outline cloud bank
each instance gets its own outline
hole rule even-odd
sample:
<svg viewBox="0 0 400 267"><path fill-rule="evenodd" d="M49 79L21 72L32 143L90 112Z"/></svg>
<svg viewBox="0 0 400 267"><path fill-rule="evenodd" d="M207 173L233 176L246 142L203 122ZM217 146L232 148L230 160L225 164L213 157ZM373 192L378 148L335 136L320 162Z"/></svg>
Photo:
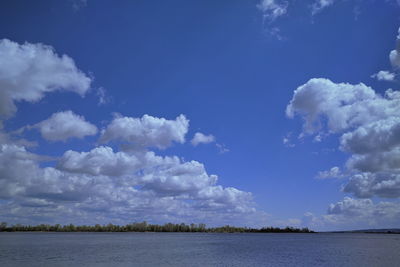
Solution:
<svg viewBox="0 0 400 267"><path fill-rule="evenodd" d="M262 214L255 210L252 194L235 188L218 185L218 176L207 172L203 164L194 160L186 161L177 156L158 155L150 149L166 149L175 144L184 144L190 121L182 114L173 119L144 115L140 118L124 116L117 116L102 130L98 142L103 145L84 151L68 150L69 140L97 134L98 128L83 117L68 110L54 113L47 119L26 128L38 130L44 139L52 145L54 141L63 141L62 145L68 149L57 158L40 155L30 151L29 140L11 138L9 133L0 131L0 218L11 223L109 223L128 223L133 221L146 220L154 222L205 222L213 224L243 222L248 218L258 217ZM15 115L18 101L38 102L48 93L55 91L70 91L82 96L89 90L91 79L77 68L73 60L66 55L58 56L50 46L26 43L22 45L8 40L1 40L0 45L0 57L6 62L0 65L0 115L5 119ZM215 138L204 135L197 135L193 142L197 144L212 142ZM24 135L25 131L20 131L20 135Z"/></svg>

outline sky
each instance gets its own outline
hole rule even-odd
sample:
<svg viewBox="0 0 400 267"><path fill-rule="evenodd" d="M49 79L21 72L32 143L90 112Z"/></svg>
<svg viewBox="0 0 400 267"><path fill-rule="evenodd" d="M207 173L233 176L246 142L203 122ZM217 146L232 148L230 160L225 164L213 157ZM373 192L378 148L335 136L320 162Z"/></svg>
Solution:
<svg viewBox="0 0 400 267"><path fill-rule="evenodd" d="M123 224L145 220L152 223L205 223L210 226L229 225L257 227L270 226L308 227L315 230L333 230L400 227L400 31L400 2L393 0L253 0L200 1L174 0L169 1L43 0L34 1L14 0L1 2L0 16L0 221L25 224L54 223L67 224Z"/></svg>

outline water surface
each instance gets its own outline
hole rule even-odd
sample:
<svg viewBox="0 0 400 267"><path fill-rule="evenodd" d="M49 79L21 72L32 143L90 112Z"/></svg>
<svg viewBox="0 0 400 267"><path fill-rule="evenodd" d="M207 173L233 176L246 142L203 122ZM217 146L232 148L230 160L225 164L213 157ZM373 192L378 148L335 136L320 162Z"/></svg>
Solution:
<svg viewBox="0 0 400 267"><path fill-rule="evenodd" d="M199 233L36 233L19 233L0 233L0 266L400 266L400 235L382 234L276 234L221 234Z"/></svg>

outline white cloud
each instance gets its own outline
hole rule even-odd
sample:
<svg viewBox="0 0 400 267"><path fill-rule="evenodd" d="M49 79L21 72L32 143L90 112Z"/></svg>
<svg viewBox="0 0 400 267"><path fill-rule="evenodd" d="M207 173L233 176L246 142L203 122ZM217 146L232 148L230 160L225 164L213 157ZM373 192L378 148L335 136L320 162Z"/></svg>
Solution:
<svg viewBox="0 0 400 267"><path fill-rule="evenodd" d="M159 156L147 149L154 148L165 149L174 142L184 144L190 121L183 115L178 116L174 121L145 115L141 118L117 117L103 130L100 138L101 142L119 141L131 148L116 152L110 146L100 146L85 152L68 150L59 158L52 158L35 154L27 149L32 143L22 138L25 129L38 129L44 138L51 141L67 140L69 138L81 138L98 133L96 126L86 121L84 117L70 111L56 112L49 118L32 126L27 126L10 133L5 132L0 124L0 200L0 218L11 223L62 223L67 221L80 224L113 222L118 223L127 223L136 220L146 220L163 223L167 221L223 223L242 222L252 218L264 218L262 213L255 210L251 193L217 184L217 175L208 174L204 165L196 161L185 161L175 156ZM66 56L58 56L51 47L40 44L19 44L3 39L0 43L0 57L5 63L0 65L0 115L4 118L12 116L17 111L16 102L21 101L35 102L43 98L47 92L62 90L70 91L83 95L89 90L91 79L77 69L72 59ZM98 90L99 102L104 102L104 90ZM51 161L48 165L56 167L43 167L42 161ZM204 143L210 140L197 140Z"/></svg>
<svg viewBox="0 0 400 267"><path fill-rule="evenodd" d="M400 145L400 112L398 116L393 116L386 119L382 119L359 127L354 131L343 134L340 140L341 145L341 149L354 153L359 154L364 154L383 151L387 151L392 149L395 147ZM396 101L399 105L400 102Z"/></svg>
<svg viewBox="0 0 400 267"><path fill-rule="evenodd" d="M75 11L79 11L81 9L86 7L87 6L88 0L69 0L72 2L72 6Z"/></svg>
<svg viewBox="0 0 400 267"><path fill-rule="evenodd" d="M396 49L397 50L392 50L389 55L390 61L392 65L392 66L397 68L400 67L400 52Z"/></svg>
<svg viewBox="0 0 400 267"><path fill-rule="evenodd" d="M0 198L5 199L9 198L15 195L20 194L24 192L27 181L31 176L35 176L39 171L35 163L38 157L31 153L27 152L25 148L16 145L0 144Z"/></svg>
<svg viewBox="0 0 400 267"><path fill-rule="evenodd" d="M41 168L39 164L39 157L16 145L0 145L0 198L8 199L10 203L8 208L3 205L1 213L2 218L22 218L28 214L37 214L41 216L41 220L48 215L50 219L70 217L75 221L82 217L108 221L114 217L124 223L128 222L133 218L151 220L209 221L228 220L233 217L238 220L245 215L251 216L256 212L252 199L252 194L233 188L225 188L217 184L217 176L207 174L203 164L195 161L183 162L176 157L160 157L151 152L138 151L133 154L128 154L124 152L114 152L110 147L100 147L87 152L67 151L59 161L56 169L51 167Z"/></svg>
<svg viewBox="0 0 400 267"><path fill-rule="evenodd" d="M175 120L168 120L164 118L159 118L145 115L141 118L123 117L118 117L113 120L102 133L100 140L100 142L105 143L109 142L113 140L117 140L131 143L139 147L156 147L160 149L164 149L171 146L172 142L183 143L185 142L185 136L188 130L189 124L189 120L183 115L178 116Z"/></svg>
<svg viewBox="0 0 400 267"><path fill-rule="evenodd" d="M28 128L37 128L40 132L43 138L50 141L64 141L70 138L84 138L85 136L94 135L97 133L97 127L89 122L85 121L84 117L77 115L71 111L64 111L55 113L49 118L43 121L32 126L28 126Z"/></svg>
<svg viewBox="0 0 400 267"><path fill-rule="evenodd" d="M343 175L339 167L335 166L336 167L332 167L330 170L324 171L322 171L318 173L317 178L321 179L334 178L339 178L343 177Z"/></svg>
<svg viewBox="0 0 400 267"><path fill-rule="evenodd" d="M279 3L275 0L261 0L257 6L258 9L263 13L264 17L269 19L272 21L279 17L283 15L287 12L288 4L288 2L284 1L280 1Z"/></svg>
<svg viewBox="0 0 400 267"><path fill-rule="evenodd" d="M399 27L397 39L396 41L397 45L396 44L396 49L392 50L389 55L389 58L391 63L393 67L398 68L400 67L400 29Z"/></svg>
<svg viewBox="0 0 400 267"><path fill-rule="evenodd" d="M72 59L66 55L60 56L55 53L52 47L41 44L36 44L26 43L22 45L3 38L0 42L0 57L3 61L0 65L0 117L6 118L12 116L17 110L15 102L21 101L36 102L43 98L45 93L60 90L76 92L82 96L89 90L91 79L79 70Z"/></svg>
<svg viewBox="0 0 400 267"><path fill-rule="evenodd" d="M331 6L333 4L335 0L315 0L311 7L312 15L314 15L320 12L325 8Z"/></svg>
<svg viewBox="0 0 400 267"><path fill-rule="evenodd" d="M218 148L220 154L223 154L229 152L230 150L231 149L227 148L225 144L222 144L216 143L216 147Z"/></svg>
<svg viewBox="0 0 400 267"><path fill-rule="evenodd" d="M114 152L112 147L102 146L93 149L88 152L78 152L70 150L66 151L58 162L57 168L66 171L76 173L83 173L91 175L96 175L119 176L126 174L132 174L136 171L146 166L153 165L162 160L161 157L156 157L153 152L142 152L134 154L128 154L124 152Z"/></svg>
<svg viewBox="0 0 400 267"><path fill-rule="evenodd" d="M379 71L379 72L372 75L371 74L371 78L375 78L380 81L394 81L396 75L395 74L388 71Z"/></svg>
<svg viewBox="0 0 400 267"><path fill-rule="evenodd" d="M397 224L400 219L400 207L399 203L391 202L380 202L376 204L370 199L355 199L346 197L341 201L330 205L328 211L328 215L324 218L326 222L330 222L336 224L363 223L364 227L371 226L389 227Z"/></svg>
<svg viewBox="0 0 400 267"><path fill-rule="evenodd" d="M374 196L387 197L400 197L399 182L400 165L398 161L400 145L400 92L388 89L383 97L370 88L363 84L354 85L341 83L337 84L325 79L312 79L305 84L296 89L293 97L287 108L287 116L292 117L296 114L300 114L304 119L304 132L311 134L318 132L325 128L332 133L342 133L340 140L340 149L352 153L346 164L351 176L348 184L344 186L344 191L353 194L358 197L370 197ZM323 176L330 174L324 172L319 174Z"/></svg>
<svg viewBox="0 0 400 267"><path fill-rule="evenodd" d="M377 228L396 228L400 219L400 202L393 202L383 201L375 203L370 199L356 199L345 196L343 200L329 205L326 215L317 216L309 212L305 213L301 221L301 225L304 227L310 227L311 229L330 230L351 230Z"/></svg>
<svg viewBox="0 0 400 267"><path fill-rule="evenodd" d="M196 132L192 140L191 139L191 143L193 146L197 146L199 144L206 144L210 143L215 142L215 137L212 135L206 135L202 133L198 132Z"/></svg>
<svg viewBox="0 0 400 267"><path fill-rule="evenodd" d="M111 101L111 97L107 96L106 89L102 88L104 87L99 87L101 88L98 88L96 94L98 98L98 105L104 105L110 102Z"/></svg>
<svg viewBox="0 0 400 267"><path fill-rule="evenodd" d="M377 196L384 198L399 198L400 194L400 174L398 170L394 171L378 172L374 173L368 172L363 172L353 175L350 179L348 183L344 186L343 191L354 194L356 197L363 198L367 198Z"/></svg>
<svg viewBox="0 0 400 267"><path fill-rule="evenodd" d="M399 99L384 98L379 95L371 88L362 83L355 85L344 83L334 83L328 79L319 78L315 78L310 80L305 84L297 88L291 101L286 110L288 117L292 118L296 113L301 115L305 119L304 130L309 133L313 133L321 129L324 125L326 119L327 129L333 132L341 132L347 129L385 118L400 111Z"/></svg>
<svg viewBox="0 0 400 267"><path fill-rule="evenodd" d="M372 173L383 171L388 171L393 170L400 169L400 148L396 147L389 151L373 153L370 153L362 155L352 155L346 164L348 169L361 171L362 172L374 172Z"/></svg>
<svg viewBox="0 0 400 267"><path fill-rule="evenodd" d="M187 194L194 196L201 190L205 188L214 186L217 181L217 175L208 175L204 169L204 165L196 161L184 162L177 161L172 164L167 164L159 166L144 171L144 176L140 179L144 184L144 189L150 189L161 194L171 194L176 195L183 194ZM209 197L213 199L213 196Z"/></svg>
<svg viewBox="0 0 400 267"><path fill-rule="evenodd" d="M292 141L292 134L290 131L289 134L288 132L284 138L283 136L282 142L284 145L284 146L292 148L293 147L295 147L295 145Z"/></svg>

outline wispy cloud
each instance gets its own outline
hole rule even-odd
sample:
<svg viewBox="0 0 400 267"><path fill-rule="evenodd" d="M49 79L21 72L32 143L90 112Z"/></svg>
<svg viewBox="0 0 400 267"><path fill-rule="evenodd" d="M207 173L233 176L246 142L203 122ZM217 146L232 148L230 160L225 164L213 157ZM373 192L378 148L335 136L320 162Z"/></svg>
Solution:
<svg viewBox="0 0 400 267"><path fill-rule="evenodd" d="M288 2L284 1L268 0L262 0L257 4L257 8L263 13L264 18L269 19L267 20L273 21L279 17L285 14L286 14L288 6Z"/></svg>

